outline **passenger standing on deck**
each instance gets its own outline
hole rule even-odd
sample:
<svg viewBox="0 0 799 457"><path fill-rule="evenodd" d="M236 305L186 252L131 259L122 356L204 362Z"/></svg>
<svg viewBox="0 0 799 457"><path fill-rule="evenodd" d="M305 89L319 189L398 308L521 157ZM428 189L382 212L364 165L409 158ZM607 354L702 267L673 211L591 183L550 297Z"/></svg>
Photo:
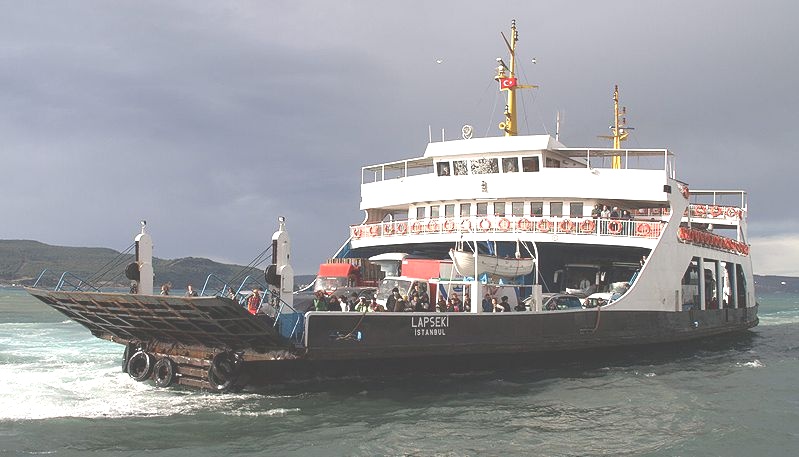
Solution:
<svg viewBox="0 0 799 457"><path fill-rule="evenodd" d="M187 287L186 297L197 297L198 295L197 291L194 290L192 284L188 284Z"/></svg>
<svg viewBox="0 0 799 457"><path fill-rule="evenodd" d="M443 312L446 311L447 306L447 302L444 298L442 294L440 294L439 293L437 302L435 307L435 311L439 312Z"/></svg>
<svg viewBox="0 0 799 457"><path fill-rule="evenodd" d="M464 297L461 311L466 312L470 312L471 310L471 301L470 296L468 292L466 292L465 294L464 292Z"/></svg>
<svg viewBox="0 0 799 457"><path fill-rule="evenodd" d="M503 307L499 304L496 298L492 298L491 301L493 312L503 312L505 311Z"/></svg>
<svg viewBox="0 0 799 457"><path fill-rule="evenodd" d="M482 301L482 308L483 312L492 312L493 310L492 300L490 294L486 293L483 300Z"/></svg>
<svg viewBox="0 0 799 457"><path fill-rule="evenodd" d="M603 206L603 207L600 213L601 218L606 219L610 218L611 214L611 212L608 206Z"/></svg>
<svg viewBox="0 0 799 457"><path fill-rule="evenodd" d="M369 311L369 305L365 297L359 297L359 298L355 307L355 311L361 313L365 313Z"/></svg>
<svg viewBox="0 0 799 457"><path fill-rule="evenodd" d="M452 307L454 307L458 309L458 310L462 309L462 302L457 293L453 292L450 297L452 301Z"/></svg>
<svg viewBox="0 0 799 457"><path fill-rule="evenodd" d="M414 284L414 289L413 293L417 294L419 298L419 301L424 311L430 311L430 298L427 292L418 284L418 283Z"/></svg>
<svg viewBox="0 0 799 457"><path fill-rule="evenodd" d="M250 313L254 315L256 314L261 303L261 296L260 289L254 288L250 296L247 301L247 308Z"/></svg>
<svg viewBox="0 0 799 457"><path fill-rule="evenodd" d="M344 295L337 297L335 295L331 296L331 297L342 312L348 312L351 310L350 303L349 303Z"/></svg>
<svg viewBox="0 0 799 457"><path fill-rule="evenodd" d="M319 290L314 293L313 305L315 311L325 311L329 310L328 302L323 291Z"/></svg>
<svg viewBox="0 0 799 457"><path fill-rule="evenodd" d="M168 296L171 288L169 283L168 283L161 285L161 290L160 295Z"/></svg>
<svg viewBox="0 0 799 457"><path fill-rule="evenodd" d="M509 304L507 296L502 296L499 305L505 313L506 312L510 312L511 310L510 304Z"/></svg>
<svg viewBox="0 0 799 457"><path fill-rule="evenodd" d="M372 312L385 312L386 310L384 306L380 304L376 301L376 295L372 297L371 302L369 306L369 311Z"/></svg>
<svg viewBox="0 0 799 457"><path fill-rule="evenodd" d="M394 312L398 295L399 295L399 291L397 287L396 287L394 288L393 288L389 296L387 297L386 302L386 307L387 311L392 312Z"/></svg>

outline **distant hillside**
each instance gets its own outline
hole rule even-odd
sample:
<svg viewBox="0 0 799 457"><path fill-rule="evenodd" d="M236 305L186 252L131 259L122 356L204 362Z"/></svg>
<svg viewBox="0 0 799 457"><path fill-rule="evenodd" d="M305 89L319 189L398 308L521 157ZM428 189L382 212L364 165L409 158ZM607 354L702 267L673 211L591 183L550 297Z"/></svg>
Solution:
<svg viewBox="0 0 799 457"><path fill-rule="evenodd" d="M67 271L84 280L93 277L99 272L107 270L109 265L120 253L114 250L106 248L67 247L48 245L40 242L27 240L0 240L0 285L18 284L31 286L43 269L47 268L48 272L43 278L42 287L53 287L62 273ZM244 267L239 265L224 264L203 258L188 257L179 259L169 260L153 258L156 288L165 283L172 283L174 288L183 289L190 283L201 288L210 273L226 281L241 273ZM124 275L124 267L133 260L133 254L119 257L118 266L92 283L126 287L130 283ZM246 272L263 283L263 269ZM308 284L314 277L297 276L294 284Z"/></svg>
<svg viewBox="0 0 799 457"><path fill-rule="evenodd" d="M799 278L787 276L768 276L755 275L755 289L757 294L766 293L784 293L799 294Z"/></svg>

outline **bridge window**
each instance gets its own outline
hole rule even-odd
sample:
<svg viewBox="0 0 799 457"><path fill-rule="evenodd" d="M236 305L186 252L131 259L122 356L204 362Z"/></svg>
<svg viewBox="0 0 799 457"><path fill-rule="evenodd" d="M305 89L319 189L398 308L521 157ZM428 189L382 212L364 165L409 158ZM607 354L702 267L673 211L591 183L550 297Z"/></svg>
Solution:
<svg viewBox="0 0 799 457"><path fill-rule="evenodd" d="M449 162L439 162L437 166L438 174L440 176L449 176L450 174L450 166Z"/></svg>
<svg viewBox="0 0 799 457"><path fill-rule="evenodd" d="M524 208L524 202L513 202L511 203L512 211L512 215L516 217L521 217L523 216Z"/></svg>
<svg viewBox="0 0 799 457"><path fill-rule="evenodd" d="M461 217L469 217L471 214L471 204L469 203L464 203L460 204L460 213Z"/></svg>
<svg viewBox="0 0 799 457"><path fill-rule="evenodd" d="M570 217L573 218L582 218L584 214L583 211L584 211L583 204L582 202L571 202L569 206L570 210Z"/></svg>
<svg viewBox="0 0 799 457"><path fill-rule="evenodd" d="M477 216L487 216L488 212L488 204L486 203L477 203Z"/></svg>
<svg viewBox="0 0 799 457"><path fill-rule="evenodd" d="M531 202L530 205L530 215L533 217L542 217L543 215L543 202L538 201L540 202Z"/></svg>
<svg viewBox="0 0 799 457"><path fill-rule="evenodd" d="M452 163L453 167L454 175L467 175L468 171L467 164L465 160L461 160L459 161L453 161Z"/></svg>
<svg viewBox="0 0 799 457"><path fill-rule="evenodd" d="M425 215L425 209L427 208L421 206L416 208L416 218L419 219L424 219Z"/></svg>
<svg viewBox="0 0 799 457"><path fill-rule="evenodd" d="M549 168L560 168L562 163L558 160L551 158L547 157L545 160L546 167Z"/></svg>
<svg viewBox="0 0 799 457"><path fill-rule="evenodd" d="M511 158L503 158L502 161L503 169L503 173L507 173L518 172L519 168L518 167L518 158L515 157Z"/></svg>
<svg viewBox="0 0 799 457"><path fill-rule="evenodd" d="M430 217L433 218L438 218L439 216L440 207L438 205L434 205L429 207L430 213Z"/></svg>
<svg viewBox="0 0 799 457"><path fill-rule="evenodd" d="M529 157L522 157L522 172L539 172L539 158L536 156L531 156Z"/></svg>
<svg viewBox="0 0 799 457"><path fill-rule="evenodd" d="M484 158L480 159L475 159L471 161L471 170L472 174L491 174L499 172L498 165L498 159L494 158Z"/></svg>
<svg viewBox="0 0 799 457"><path fill-rule="evenodd" d="M455 204L448 204L444 206L445 211L444 213L445 217L450 217L448 218L454 217Z"/></svg>
<svg viewBox="0 0 799 457"><path fill-rule="evenodd" d="M561 217L563 214L563 202L550 202L549 207L550 205L550 209L549 213L551 217Z"/></svg>
<svg viewBox="0 0 799 457"><path fill-rule="evenodd" d="M506 207L505 209L506 203L504 202L494 202L494 212L495 216L504 217L506 213Z"/></svg>

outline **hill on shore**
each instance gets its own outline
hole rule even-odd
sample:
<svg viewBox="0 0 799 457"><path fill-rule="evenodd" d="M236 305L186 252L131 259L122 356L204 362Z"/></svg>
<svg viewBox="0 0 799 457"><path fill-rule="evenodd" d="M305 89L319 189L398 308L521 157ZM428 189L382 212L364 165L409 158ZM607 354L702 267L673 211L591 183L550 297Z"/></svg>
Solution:
<svg viewBox="0 0 799 457"><path fill-rule="evenodd" d="M126 287L130 284L124 274L125 267L134 260L133 254L120 255L120 252L106 248L73 247L55 246L31 240L0 240L0 285L32 285L46 267L47 271L39 285L48 288L54 287L62 273L67 271L78 278L89 281L94 285L106 287ZM178 259L153 259L156 289L163 283L171 283L176 289L184 289L188 283L201 288L210 273L225 281L236 276L242 277L248 274L263 284L263 265L256 269L248 269L242 265L225 264L202 258L187 257ZM310 281L304 276L295 278L295 283L299 284L303 280ZM222 284L218 280L214 286Z"/></svg>
<svg viewBox="0 0 799 457"><path fill-rule="evenodd" d="M124 274L124 267L133 260L133 254L120 257L120 252L106 248L74 247L54 246L31 240L0 240L0 286L13 284L30 286L46 267L48 272L39 284L44 287L54 287L63 272L68 271L79 278L88 279L107 269L110 262L118 266L94 282L107 286L126 287L129 283ZM182 289L188 284L193 284L197 287L202 287L210 273L225 281L244 272L263 283L263 267L246 271L243 265L225 264L202 258L188 257L173 260L153 258L156 288L164 283L172 283L175 288ZM757 293L799 293L799 278L786 276L754 275ZM295 285L307 284L314 279L314 275L297 275L295 279Z"/></svg>

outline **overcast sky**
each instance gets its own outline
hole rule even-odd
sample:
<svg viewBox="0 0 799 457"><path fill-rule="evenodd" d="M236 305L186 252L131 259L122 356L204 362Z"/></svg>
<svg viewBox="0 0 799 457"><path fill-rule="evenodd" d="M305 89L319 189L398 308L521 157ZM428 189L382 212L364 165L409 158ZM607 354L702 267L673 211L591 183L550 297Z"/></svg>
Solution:
<svg viewBox="0 0 799 457"><path fill-rule="evenodd" d="M478 136L495 135L501 106L493 78L496 57L507 56L499 32L507 32L511 19L517 19L522 82L541 86L524 97L521 133L554 133L555 112L562 111L561 141L571 147L607 145L596 136L609 133L612 86L619 83L633 133L627 147L671 148L677 155L679 177L695 188L742 189L749 191L750 229L756 273L799 275L799 220L790 201L799 163L794 139L799 123L799 65L797 59L799 3L788 1L544 1L528 2L360 1L234 2L212 1L0 1L0 239L31 239L58 245L111 247L120 250L130 245L140 219L148 219L158 258L203 257L246 264L269 243L279 215L287 216L296 272L311 273L347 239L348 225L362 221L359 190L361 166L423 155L431 125L437 140L443 127L453 140L464 123L473 124Z"/></svg>

